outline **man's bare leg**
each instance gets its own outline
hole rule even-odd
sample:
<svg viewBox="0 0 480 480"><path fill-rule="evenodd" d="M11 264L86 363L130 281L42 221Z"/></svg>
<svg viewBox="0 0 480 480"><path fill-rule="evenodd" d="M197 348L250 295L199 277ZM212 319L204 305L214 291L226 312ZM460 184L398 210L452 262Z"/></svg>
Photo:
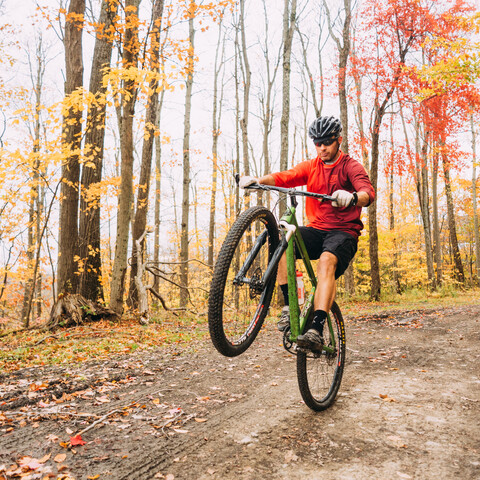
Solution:
<svg viewBox="0 0 480 480"><path fill-rule="evenodd" d="M337 256L329 252L324 252L320 257L317 266L317 276L318 284L315 295L314 302L314 310L311 328L303 334L297 337L297 345L314 350L320 349L323 343L323 329L326 318L335 298L336 290L336 286L335 273L338 262Z"/></svg>
<svg viewBox="0 0 480 480"><path fill-rule="evenodd" d="M320 257L317 266L317 274L318 286L315 294L314 303L314 310L322 310L328 313L330 310L335 298L336 292L336 286L335 273L338 262L338 258L333 254L329 252L324 252Z"/></svg>
<svg viewBox="0 0 480 480"><path fill-rule="evenodd" d="M288 283L288 277L287 264L286 253L284 253L281 257L278 266L277 277L277 281L279 285L284 285Z"/></svg>

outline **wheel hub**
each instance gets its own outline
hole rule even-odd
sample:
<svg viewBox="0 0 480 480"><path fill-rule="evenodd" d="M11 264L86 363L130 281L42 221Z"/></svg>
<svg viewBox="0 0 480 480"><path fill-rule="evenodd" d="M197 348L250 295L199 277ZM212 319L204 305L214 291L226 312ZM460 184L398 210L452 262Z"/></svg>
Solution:
<svg viewBox="0 0 480 480"><path fill-rule="evenodd" d="M261 279L263 274L261 269L258 266L253 273L249 286L250 287L249 292L250 299L254 299L255 298L262 293L264 289L264 285L262 284Z"/></svg>

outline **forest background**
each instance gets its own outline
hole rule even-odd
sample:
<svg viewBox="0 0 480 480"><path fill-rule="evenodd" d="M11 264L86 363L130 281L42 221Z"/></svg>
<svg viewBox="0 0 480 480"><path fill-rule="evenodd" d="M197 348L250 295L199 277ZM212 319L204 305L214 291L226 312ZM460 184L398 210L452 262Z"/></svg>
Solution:
<svg viewBox="0 0 480 480"><path fill-rule="evenodd" d="M13 321L27 326L44 322L56 301L71 293L105 305L118 314L127 311L146 313L144 286L164 308L205 314L211 268L224 236L240 211L260 201L272 207L278 202L273 196L246 196L235 186L234 172L256 175L281 170L315 155L307 134L308 123L321 114L340 117L344 126L343 150L364 164L377 191L377 201L364 212L365 228L354 263L340 283L340 295L375 300L414 291L436 295L477 287L480 280L477 159L479 47L478 32L480 22L477 1L375 0L344 1L268 0L181 1L157 0L87 0L19 2L3 0L0 39L2 71L0 77L0 321L11 326Z"/></svg>

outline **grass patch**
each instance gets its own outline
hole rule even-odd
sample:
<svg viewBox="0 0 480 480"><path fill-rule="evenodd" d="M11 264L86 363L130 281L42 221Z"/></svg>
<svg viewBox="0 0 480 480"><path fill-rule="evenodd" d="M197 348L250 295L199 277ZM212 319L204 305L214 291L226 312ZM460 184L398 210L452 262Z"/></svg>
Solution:
<svg viewBox="0 0 480 480"><path fill-rule="evenodd" d="M0 338L0 372L9 372L23 368L29 367L75 363L98 359L107 359L111 356L121 354L129 354L140 351L151 350L161 347L177 347L180 351L208 334L208 329L204 319L200 322L193 318L179 318L171 316L153 320L151 324L144 326L139 324L135 318L125 319L118 322L104 321L72 328L48 332L37 330L31 330L13 333Z"/></svg>

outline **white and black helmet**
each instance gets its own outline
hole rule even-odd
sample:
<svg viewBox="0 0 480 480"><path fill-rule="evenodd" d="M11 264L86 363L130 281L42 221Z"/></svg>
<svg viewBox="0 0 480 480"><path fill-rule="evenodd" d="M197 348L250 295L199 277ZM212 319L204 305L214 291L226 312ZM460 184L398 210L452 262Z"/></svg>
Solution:
<svg viewBox="0 0 480 480"><path fill-rule="evenodd" d="M308 132L309 135L313 140L315 142L330 138L338 138L342 130L342 126L340 121L336 118L332 116L324 116L316 119L310 126Z"/></svg>

